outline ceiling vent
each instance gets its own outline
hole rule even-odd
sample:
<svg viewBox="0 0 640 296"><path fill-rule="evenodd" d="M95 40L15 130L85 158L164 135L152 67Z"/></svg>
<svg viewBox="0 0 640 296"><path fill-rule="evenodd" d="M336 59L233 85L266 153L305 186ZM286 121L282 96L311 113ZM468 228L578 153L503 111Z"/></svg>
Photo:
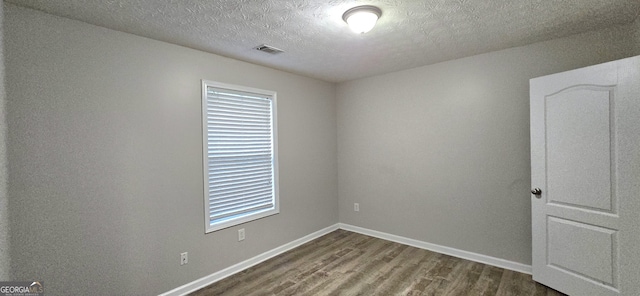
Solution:
<svg viewBox="0 0 640 296"><path fill-rule="evenodd" d="M284 52L283 50L279 49L269 45L263 44L254 48L257 49L257 50L271 54L278 54Z"/></svg>

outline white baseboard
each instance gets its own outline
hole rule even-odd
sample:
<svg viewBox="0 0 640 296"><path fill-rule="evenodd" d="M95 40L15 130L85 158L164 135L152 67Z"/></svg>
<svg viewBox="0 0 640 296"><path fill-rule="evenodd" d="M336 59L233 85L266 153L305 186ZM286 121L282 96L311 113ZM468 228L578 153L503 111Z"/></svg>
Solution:
<svg viewBox="0 0 640 296"><path fill-rule="evenodd" d="M258 264L301 245L338 229L338 223L310 234L278 247L239 263L184 285L159 295L164 296L184 295L198 290L232 275Z"/></svg>
<svg viewBox="0 0 640 296"><path fill-rule="evenodd" d="M532 268L528 265L507 260L448 247L373 230L342 223L339 223L325 228L288 243L239 263L171 290L159 295L162 296L171 296L184 295L193 292L260 263L315 239L338 229L341 229L391 241L452 256L519 272L531 274Z"/></svg>
<svg viewBox="0 0 640 296"><path fill-rule="evenodd" d="M464 259L482 263L506 269L528 274L532 273L532 267L529 265L489 256L439 245L421 241L404 237L386 233L346 224L340 222L337 226L341 229L379 238L419 248Z"/></svg>

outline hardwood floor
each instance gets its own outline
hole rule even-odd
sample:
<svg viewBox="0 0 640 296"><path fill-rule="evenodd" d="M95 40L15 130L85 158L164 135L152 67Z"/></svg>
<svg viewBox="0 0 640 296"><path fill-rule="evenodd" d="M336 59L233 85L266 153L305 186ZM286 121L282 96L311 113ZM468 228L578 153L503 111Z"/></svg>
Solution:
<svg viewBox="0 0 640 296"><path fill-rule="evenodd" d="M343 230L335 231L193 293L191 295L319 295L516 295L565 295L533 281L530 275L520 273L400 244Z"/></svg>

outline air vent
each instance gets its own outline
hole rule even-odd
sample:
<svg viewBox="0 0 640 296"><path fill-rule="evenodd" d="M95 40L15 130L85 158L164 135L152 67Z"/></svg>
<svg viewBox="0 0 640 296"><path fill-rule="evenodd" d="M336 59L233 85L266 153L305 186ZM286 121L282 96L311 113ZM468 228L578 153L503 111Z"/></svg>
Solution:
<svg viewBox="0 0 640 296"><path fill-rule="evenodd" d="M269 45L264 44L256 47L255 48L255 49L271 54L278 54L284 52L283 50L279 49Z"/></svg>

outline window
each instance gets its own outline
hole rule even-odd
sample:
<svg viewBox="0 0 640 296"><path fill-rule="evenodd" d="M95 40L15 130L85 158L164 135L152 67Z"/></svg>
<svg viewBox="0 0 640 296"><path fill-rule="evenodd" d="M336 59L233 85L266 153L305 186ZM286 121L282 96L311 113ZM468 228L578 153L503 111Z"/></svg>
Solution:
<svg viewBox="0 0 640 296"><path fill-rule="evenodd" d="M204 187L206 233L210 232L279 213L278 195L276 105L276 92L268 91L202 80Z"/></svg>

